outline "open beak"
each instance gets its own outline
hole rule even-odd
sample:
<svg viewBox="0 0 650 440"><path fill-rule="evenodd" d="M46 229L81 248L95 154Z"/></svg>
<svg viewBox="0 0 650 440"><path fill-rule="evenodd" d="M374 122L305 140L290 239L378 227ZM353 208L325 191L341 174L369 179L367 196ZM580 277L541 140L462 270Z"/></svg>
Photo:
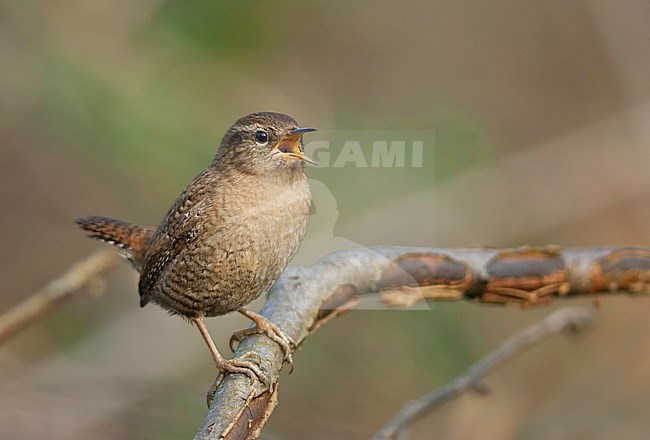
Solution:
<svg viewBox="0 0 650 440"><path fill-rule="evenodd" d="M300 141L303 134L311 132L318 131L314 128L310 128L307 127L303 128L298 128L291 131L288 136L285 137L274 147L283 153L286 158L297 159L309 163L313 165L317 165L317 163L306 155L303 150L302 145Z"/></svg>

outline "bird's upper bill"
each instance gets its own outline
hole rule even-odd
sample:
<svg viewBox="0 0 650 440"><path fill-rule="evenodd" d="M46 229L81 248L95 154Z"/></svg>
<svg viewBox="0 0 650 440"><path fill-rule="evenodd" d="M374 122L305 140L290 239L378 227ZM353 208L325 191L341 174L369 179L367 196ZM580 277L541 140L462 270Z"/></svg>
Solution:
<svg viewBox="0 0 650 440"><path fill-rule="evenodd" d="M316 162L307 156L304 152L300 141L303 134L316 131L316 129L306 127L304 128L298 128L293 130L276 144L275 148L279 150L287 159L297 159L311 164L316 165Z"/></svg>

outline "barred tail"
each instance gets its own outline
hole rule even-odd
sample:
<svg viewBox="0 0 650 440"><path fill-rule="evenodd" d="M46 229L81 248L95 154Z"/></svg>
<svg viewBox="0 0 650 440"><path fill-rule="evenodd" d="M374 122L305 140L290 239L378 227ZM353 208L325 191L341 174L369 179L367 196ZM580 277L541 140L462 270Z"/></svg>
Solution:
<svg viewBox="0 0 650 440"><path fill-rule="evenodd" d="M89 232L88 237L95 239L100 240L118 247L120 254L128 260L138 272L141 270L146 251L151 241L154 232L153 228L139 226L119 220L97 216L89 216L75 220L75 221L81 228Z"/></svg>

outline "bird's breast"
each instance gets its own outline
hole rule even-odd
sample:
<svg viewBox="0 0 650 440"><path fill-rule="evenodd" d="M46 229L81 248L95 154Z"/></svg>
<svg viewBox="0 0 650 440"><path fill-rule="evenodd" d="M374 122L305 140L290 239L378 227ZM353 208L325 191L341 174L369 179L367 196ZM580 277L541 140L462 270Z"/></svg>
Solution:
<svg viewBox="0 0 650 440"><path fill-rule="evenodd" d="M204 237L206 246L212 255L205 256L210 265L204 273L207 282L206 288L210 293L205 312L207 316L223 314L225 309L233 310L246 304L268 290L297 252L306 231L311 203L309 189L306 182L284 186L270 185L261 188L253 195L247 194L244 200L238 201L239 210L224 218L224 222Z"/></svg>

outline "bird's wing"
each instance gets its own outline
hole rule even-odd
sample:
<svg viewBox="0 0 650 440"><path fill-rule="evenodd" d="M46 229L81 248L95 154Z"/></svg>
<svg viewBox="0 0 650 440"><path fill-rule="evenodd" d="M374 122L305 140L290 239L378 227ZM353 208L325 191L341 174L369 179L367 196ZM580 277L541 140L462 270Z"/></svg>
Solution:
<svg viewBox="0 0 650 440"><path fill-rule="evenodd" d="M178 256L203 234L208 227L214 227L218 220L218 214L214 208L212 195L215 190L216 182L209 168L197 176L171 207L155 233L146 255L139 283L139 289L142 307L150 301L150 295L161 275Z"/></svg>

